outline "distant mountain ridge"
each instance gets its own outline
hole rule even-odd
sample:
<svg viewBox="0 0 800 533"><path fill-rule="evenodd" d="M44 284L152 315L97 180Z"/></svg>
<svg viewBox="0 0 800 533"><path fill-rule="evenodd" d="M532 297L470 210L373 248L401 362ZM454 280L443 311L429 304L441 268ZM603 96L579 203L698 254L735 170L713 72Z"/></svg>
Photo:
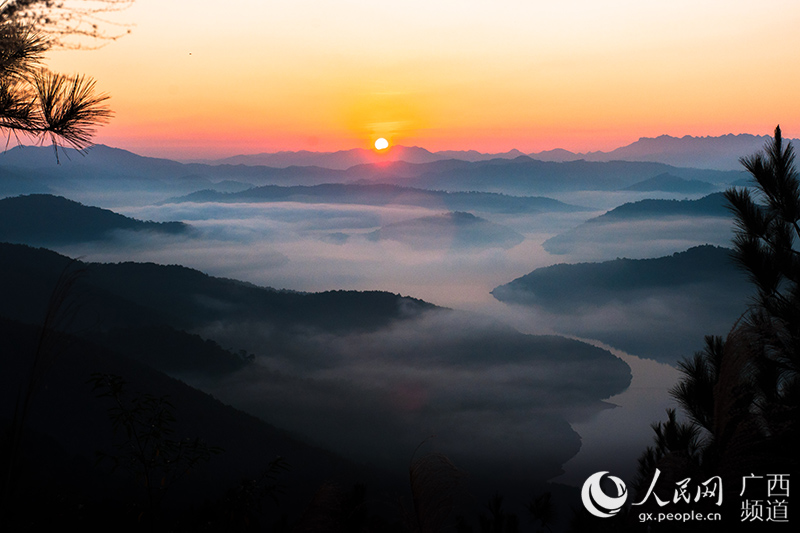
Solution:
<svg viewBox="0 0 800 533"><path fill-rule="evenodd" d="M461 211L474 210L507 213L529 213L559 211L568 212L585 210L585 208L564 203L547 197L515 196L497 193L477 192L453 192L424 189L387 184L352 183L348 184L331 183L311 186L287 186L269 185L253 188L240 192L226 193L210 190L199 191L180 197L167 199L164 203L201 202L274 202L335 203L370 205L411 205L432 208L444 208Z"/></svg>
<svg viewBox="0 0 800 533"><path fill-rule="evenodd" d="M617 160L645 162L657 162L682 167L724 170L741 170L739 158L752 154L762 149L770 137L766 135L759 136L748 134L728 134L719 136L696 137L688 135L681 137L662 135L654 138L644 137L628 145L606 152L599 151L583 153L575 153L564 150L556 150L530 154L532 157L548 161L572 161L580 159L588 161L612 161ZM800 145L799 139L787 139L796 145Z"/></svg>
<svg viewBox="0 0 800 533"><path fill-rule="evenodd" d="M642 137L630 144L608 151L574 152L561 148L525 153L517 149L496 153L485 153L474 150L447 150L432 152L422 147L395 145L382 154L362 147L332 152L293 151L266 152L254 154L244 154L218 159L197 159L180 161L161 158L139 156L128 151L99 144L92 147L89 152L94 163L123 162L125 170L155 172L174 171L183 166L263 166L275 168L302 167L318 167L333 170L345 170L357 165L403 161L407 163L421 164L452 160L471 162L514 159L526 155L537 160L549 162L567 162L581 160L595 162L621 161L642 162L656 162L681 167L723 170L740 170L739 158L761 150L769 139L769 135L728 134L717 136L672 136ZM34 168L54 164L51 149L44 147L27 146L11 148L0 154L0 166L9 167ZM83 165L87 159L73 150L66 149L62 165L69 167ZM785 139L798 145L799 139ZM46 159L39 153L46 152Z"/></svg>
<svg viewBox="0 0 800 533"><path fill-rule="evenodd" d="M415 248L446 249L491 248L511 248L524 240L524 236L505 226L494 223L466 212L451 212L443 214L419 218L385 225L367 236L374 240L393 240L403 242Z"/></svg>
<svg viewBox="0 0 800 533"><path fill-rule="evenodd" d="M330 169L317 166L294 166L279 168L267 166L184 164L173 161L140 156L123 150L96 145L84 156L68 149L61 164L55 165L51 151L43 147L16 147L0 155L0 174L26 175L27 183L7 184L31 193L31 187L38 187L37 192L54 192L65 195L74 190L106 192L110 188L121 192L142 191L151 194L185 194L203 189L232 190L264 185L314 185L330 183L381 183L436 190L492 192L527 196L578 190L617 190L665 173L687 180L698 180L726 186L744 177L744 171L727 171L680 168L662 163L617 161L601 162L584 161L552 162L537 160L525 155L476 161L445 159L424 163L385 160L380 162L358 164L345 170ZM4 194L21 194L12 190L5 189Z"/></svg>
<svg viewBox="0 0 800 533"><path fill-rule="evenodd" d="M708 194L718 189L716 186L710 183L698 180L688 180L668 173L664 173L652 178L637 183L623 189L627 191L650 192L657 191L690 194L704 193Z"/></svg>
<svg viewBox="0 0 800 533"><path fill-rule="evenodd" d="M607 157L632 161L655 161L671 164L701 168L715 168L725 170L736 170L741 169L739 158L761 150L770 137L766 135L760 136L745 134L735 135L729 134L715 137L695 137L691 136L675 137L664 135L654 138L642 138L630 145L609 152Z"/></svg>
<svg viewBox="0 0 800 533"><path fill-rule="evenodd" d="M473 162L494 159L511 159L526 154L516 149L501 153L482 153L475 150L454 150L434 152L415 146L395 146L383 153L378 153L372 150L357 148L332 152L286 151L235 156L212 160L192 160L186 162L214 165L232 165L265 166L284 168L291 166L317 166L330 169L345 170L355 165L394 161L404 161L410 163L427 163L451 159Z"/></svg>
<svg viewBox="0 0 800 533"><path fill-rule="evenodd" d="M580 160L603 162L616 160L663 163L675 166L724 170L740 170L739 158L761 149L769 138L767 135L737 134L727 134L719 136L690 136L676 137L668 135L641 138L631 144L608 151L574 152L559 148L526 154L531 157L542 161L563 162ZM190 162L217 165L223 164L256 166L261 165L285 168L291 166L318 166L334 169L344 170L358 164L373 163L377 161L404 161L410 163L427 163L450 159L473 162L501 159L511 159L525 154L515 149L500 153L484 153L473 150L449 150L433 152L416 146L409 147L397 145L381 155L368 149L355 149L332 152L289 151L236 156L211 160L194 160Z"/></svg>

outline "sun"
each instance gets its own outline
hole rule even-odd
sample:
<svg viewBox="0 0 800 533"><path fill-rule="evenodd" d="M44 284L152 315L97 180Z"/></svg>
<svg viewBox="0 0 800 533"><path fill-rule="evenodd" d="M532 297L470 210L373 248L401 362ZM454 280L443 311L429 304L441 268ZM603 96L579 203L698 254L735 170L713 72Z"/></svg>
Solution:
<svg viewBox="0 0 800 533"><path fill-rule="evenodd" d="M380 151L384 150L389 147L389 142L384 138L382 137L377 139L374 143L375 149L379 151Z"/></svg>

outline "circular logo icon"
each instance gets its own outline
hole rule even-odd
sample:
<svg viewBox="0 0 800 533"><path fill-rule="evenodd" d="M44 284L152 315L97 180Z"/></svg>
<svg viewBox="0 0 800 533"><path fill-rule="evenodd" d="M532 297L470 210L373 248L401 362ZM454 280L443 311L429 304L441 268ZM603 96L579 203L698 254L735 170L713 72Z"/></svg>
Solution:
<svg viewBox="0 0 800 533"><path fill-rule="evenodd" d="M616 488L616 495L612 496L607 495L603 490L601 486L601 480L608 472L604 471L595 473L588 478L583 485L581 495L582 501L585 507L592 515L604 518L611 517L618 513L624 504L627 498L627 490L623 481L617 477L609 475L608 479L613 482Z"/></svg>

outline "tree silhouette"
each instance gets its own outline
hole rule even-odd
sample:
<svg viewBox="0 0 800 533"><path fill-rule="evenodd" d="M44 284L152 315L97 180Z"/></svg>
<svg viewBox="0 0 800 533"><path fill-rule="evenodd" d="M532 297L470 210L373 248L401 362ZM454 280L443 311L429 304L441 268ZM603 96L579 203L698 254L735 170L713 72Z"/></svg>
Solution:
<svg viewBox="0 0 800 533"><path fill-rule="evenodd" d="M147 394L129 397L126 390L127 383L119 376L104 374L93 374L90 380L98 396L112 400L108 413L115 433L122 435L124 440L116 445L117 454L99 454L99 458L110 458L115 468L122 468L128 471L146 496L146 509L151 530L155 529L161 510L162 501L166 493L180 480L201 464L210 460L213 455L221 453L223 448L210 446L200 438L174 438L175 408L167 397Z"/></svg>
<svg viewBox="0 0 800 533"><path fill-rule="evenodd" d="M717 387L718 411L715 430L729 449L733 443L748 449L756 446L762 462L777 464L796 470L797 421L800 396L800 381L798 377L800 358L800 236L800 184L795 166L795 154L791 144L784 143L779 125L772 141L765 146L765 151L740 160L755 182L755 191L731 189L725 193L735 218L734 259L747 273L758 292L744 318L729 335L724 345ZM754 443L748 435L758 435Z"/></svg>
<svg viewBox="0 0 800 533"><path fill-rule="evenodd" d="M107 13L121 11L131 6L135 0L72 0L68 2L51 0L0 0L0 16L3 20L13 19L24 25L37 28L38 31L49 36L52 45L58 48L75 48L96 47L127 34L130 30L128 25L108 20Z"/></svg>
<svg viewBox="0 0 800 533"><path fill-rule="evenodd" d="M707 337L704 350L681 362L682 380L670 391L688 417L688 422L678 422L672 410L667 422L655 424L656 444L641 456L635 490L646 488L656 468L685 477L695 472L706 476L717 475L730 480L726 490L735 493L741 477L752 473L797 472L798 427L800 335L800 187L794 163L795 155L792 146L783 142L781 131L777 126L774 136L762 152L740 160L753 179L752 188L729 189L724 193L735 220L732 259L745 270L756 291L752 302L724 340L720 337Z"/></svg>
<svg viewBox="0 0 800 533"><path fill-rule="evenodd" d="M101 0L99 8L66 7L62 4L46 0L12 0L0 3L0 132L18 139L20 135L34 138L40 142L50 141L58 157L58 148L68 146L82 151L90 146L95 127L106 122L112 114L105 104L107 95L97 93L94 80L83 75L69 76L48 71L42 64L44 53L55 46L63 46L64 38L69 35L94 39L115 38L104 34L96 22L90 22L90 30L83 27L105 4L105 10L124 7L131 2L120 0Z"/></svg>
<svg viewBox="0 0 800 533"><path fill-rule="evenodd" d="M534 497L526 506L534 523L540 523L542 528L546 529L547 531L552 532L551 525L554 521L556 514L555 508L551 500L552 496L551 492L547 491ZM537 533L544 530L540 528L537 528Z"/></svg>

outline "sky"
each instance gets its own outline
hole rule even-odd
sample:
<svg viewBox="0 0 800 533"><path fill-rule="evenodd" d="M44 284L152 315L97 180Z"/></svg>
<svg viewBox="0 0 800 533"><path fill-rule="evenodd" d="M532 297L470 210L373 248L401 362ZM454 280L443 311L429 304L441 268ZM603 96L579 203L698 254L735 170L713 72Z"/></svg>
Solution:
<svg viewBox="0 0 800 533"><path fill-rule="evenodd" d="M286 150L331 151L370 146L381 136L393 145L420 146L430 150L469 149L497 153L517 148L527 153L559 148L575 151L610 150L644 137L739 133L770 134L779 122L787 137L800 135L800 108L792 90L800 85L800 4L795 0L602 0L405 0L401 2L296 0L291 2L256 0L137 0L131 8L110 17L130 26L131 33L96 50L50 52L47 66L62 73L83 73L96 78L99 91L108 93L115 118L99 131L95 141L146 155L186 159Z"/></svg>

